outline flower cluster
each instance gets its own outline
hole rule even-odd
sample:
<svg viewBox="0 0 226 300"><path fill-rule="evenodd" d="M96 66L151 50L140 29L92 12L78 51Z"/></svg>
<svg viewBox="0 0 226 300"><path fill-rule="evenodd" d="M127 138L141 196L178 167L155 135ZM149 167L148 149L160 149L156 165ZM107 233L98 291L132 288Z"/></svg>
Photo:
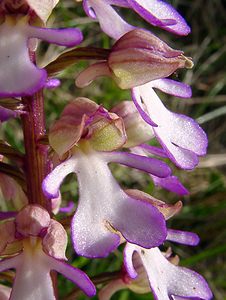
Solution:
<svg viewBox="0 0 226 300"><path fill-rule="evenodd" d="M96 288L84 272L66 263L67 231L58 220L58 212L64 213L71 212L71 202L62 209L60 188L68 174L76 173L79 194L74 215L70 214L71 237L74 250L77 255L93 258L104 258L124 243L124 265L118 277L103 287L99 293L99 299L108 300L117 290L128 288L138 293L152 292L155 299L162 300L196 299L211 300L212 294L204 278L195 272L178 266L179 258L173 256L170 250L163 252L159 248L166 240L192 246L198 245L199 239L196 234L167 228L167 221L182 209L182 201L169 204L137 189L123 189L113 175L109 164L119 164L148 174L156 185L180 195L189 193L177 177L173 175L169 165L170 161L180 169L193 170L198 163L199 157L206 154L207 138L200 126L192 118L167 110L154 89L182 98L191 98L191 90L189 86L169 78L177 69L193 67L192 61L179 50L175 50L149 31L129 24L119 15L113 6L131 9L152 25L179 35L188 35L190 28L176 10L162 0L83 0L83 7L88 16L99 21L101 29L116 41L114 45L98 58L97 51L90 48L73 49L51 62L60 70L73 63L70 53L77 53L77 60L87 58L101 60L90 65L77 76L75 82L78 87L83 88L100 76L108 76L122 89L131 89L131 101L122 101L109 110L87 98L79 97L68 103L59 117L51 126L47 135L45 131L44 117L43 88L57 88L60 84L59 80L50 76L49 70L38 66L36 60L37 39L65 47L74 47L81 43L83 37L80 29L70 28L60 29L46 28L46 21L58 1L4 0L0 2L0 122L17 117L22 119L25 149L25 156L5 142L0 143L0 192L5 201L0 201L0 256L0 271L16 269L12 289L0 285L0 296L4 299L40 299L47 300L56 299L56 286L53 271L59 272L79 287L89 297L95 296ZM151 140L157 141L159 146L151 146Z"/></svg>

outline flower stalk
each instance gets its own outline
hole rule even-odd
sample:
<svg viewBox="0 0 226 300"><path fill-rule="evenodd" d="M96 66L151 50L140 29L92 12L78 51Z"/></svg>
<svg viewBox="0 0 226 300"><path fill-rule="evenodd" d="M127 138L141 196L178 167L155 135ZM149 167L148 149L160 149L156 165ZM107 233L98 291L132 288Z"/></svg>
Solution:
<svg viewBox="0 0 226 300"><path fill-rule="evenodd" d="M51 212L51 202L47 200L42 191L41 184L43 180L48 173L49 169L49 165L47 153L48 151L48 146L41 143L41 138L45 135L46 131L45 123L44 104L43 90L41 89L32 96L26 97L22 97L22 101L25 107L26 113L21 116L22 123L23 127L24 141L25 153L25 170L27 185L28 198L30 204L39 204L43 207L47 209L50 214ZM35 61L35 54L31 52L31 58L34 63Z"/></svg>

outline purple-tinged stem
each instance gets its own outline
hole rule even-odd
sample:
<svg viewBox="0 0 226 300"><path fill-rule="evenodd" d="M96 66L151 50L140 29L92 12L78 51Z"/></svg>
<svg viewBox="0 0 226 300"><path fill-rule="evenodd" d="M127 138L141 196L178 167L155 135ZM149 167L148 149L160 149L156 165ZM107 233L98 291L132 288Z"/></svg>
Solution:
<svg viewBox="0 0 226 300"><path fill-rule="evenodd" d="M41 143L41 139L46 133L45 125L44 102L43 92L44 91L40 90L32 96L22 98L22 101L25 107L26 113L21 116L23 127L24 138L25 154L25 170L29 203L35 203L40 205L48 210L51 215L51 203L44 195L42 191L42 182L45 177L48 173L49 169L48 157L47 154L48 150L48 146ZM31 59L35 62L35 55L33 52L31 55Z"/></svg>

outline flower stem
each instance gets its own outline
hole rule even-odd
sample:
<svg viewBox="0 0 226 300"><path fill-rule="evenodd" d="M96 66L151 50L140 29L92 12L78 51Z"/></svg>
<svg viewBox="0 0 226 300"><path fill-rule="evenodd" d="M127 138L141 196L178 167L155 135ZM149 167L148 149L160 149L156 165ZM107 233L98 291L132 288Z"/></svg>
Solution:
<svg viewBox="0 0 226 300"><path fill-rule="evenodd" d="M35 203L40 205L48 210L51 215L51 203L44 195L42 191L42 182L45 177L48 173L49 169L48 154L48 146L41 143L41 139L45 134L46 130L45 125L44 102L43 91L44 90L40 90L32 96L22 98L22 101L25 107L27 113L21 116L23 127L24 138L25 154L25 171L27 184L27 188L29 203ZM35 54L31 52L31 59L35 62Z"/></svg>
<svg viewBox="0 0 226 300"><path fill-rule="evenodd" d="M45 133L45 125L43 93L41 90L31 97L24 97L22 100L27 110L27 114L25 114L20 118L22 118L24 138L25 154L25 170L27 183L27 187L29 203L35 203L39 204L45 208L51 213L51 205L50 201L46 199L42 191L41 185L44 178L48 172L48 159L47 154L48 150L48 146L40 143L40 139Z"/></svg>

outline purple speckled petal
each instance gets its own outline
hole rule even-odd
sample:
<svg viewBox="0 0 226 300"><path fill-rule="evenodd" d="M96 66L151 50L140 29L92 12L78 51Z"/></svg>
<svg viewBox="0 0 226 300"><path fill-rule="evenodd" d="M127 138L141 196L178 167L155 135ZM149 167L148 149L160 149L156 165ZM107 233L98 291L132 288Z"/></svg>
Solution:
<svg viewBox="0 0 226 300"><path fill-rule="evenodd" d="M75 171L76 165L76 159L75 157L71 157L71 158L65 161L59 165L49 174L47 176L44 180L42 184L42 188L45 195L49 198L57 198L59 195L59 189L62 182L67 175Z"/></svg>
<svg viewBox="0 0 226 300"><path fill-rule="evenodd" d="M133 277L136 275L132 262L133 258L132 257L134 251L137 251L142 261L143 265L146 270L149 280L152 291L156 300L184 299L187 297L189 299L197 299L208 300L212 299L212 293L207 284L205 280L202 276L195 272L186 268L176 266L170 263L164 256L158 248L154 248L146 250L141 248L134 245L128 244L125 249L124 256L125 262L125 266L130 276Z"/></svg>
<svg viewBox="0 0 226 300"><path fill-rule="evenodd" d="M152 84L153 88L156 88L160 90L165 93L178 97L183 98L190 98L192 95L192 91L190 86L186 84L173 80L166 78L162 79L159 79L152 81Z"/></svg>
<svg viewBox="0 0 226 300"><path fill-rule="evenodd" d="M0 121L2 122L6 121L11 118L14 118L18 116L18 112L5 108L1 106L0 107Z"/></svg>
<svg viewBox="0 0 226 300"><path fill-rule="evenodd" d="M179 35L186 35L190 33L190 29L186 22L183 18L172 6L165 2L160 0L152 0L148 1L144 0L128 0L128 4L142 17L148 22L155 26L159 27L166 30Z"/></svg>
<svg viewBox="0 0 226 300"><path fill-rule="evenodd" d="M198 244L200 240L197 234L196 234L192 232L181 231L179 230L168 229L167 232L167 237L166 239L170 241L175 242L186 245L194 246L198 245Z"/></svg>
<svg viewBox="0 0 226 300"><path fill-rule="evenodd" d="M79 287L87 296L91 297L95 295L96 294L96 290L94 285L86 274L82 271L74 267L73 267L62 261L51 257L49 257L48 260L49 267L54 270L60 273Z"/></svg>
<svg viewBox="0 0 226 300"><path fill-rule="evenodd" d="M151 176L153 180L155 185L158 186L159 186L165 189L178 194L179 195L183 196L184 195L188 195L189 193L189 191L187 190L176 176L170 176L165 178L161 178L151 175Z"/></svg>
<svg viewBox="0 0 226 300"><path fill-rule="evenodd" d="M152 122L156 123L158 126L153 128L155 134L159 141L171 160L179 167L185 169L193 169L198 163L198 156L205 155L207 146L207 139L206 135L199 125L192 119L186 116L170 112L170 111L166 109L152 88L152 83L149 83L142 86L134 88L132 95L135 101L140 103L140 109L143 110L142 105L144 105Z"/></svg>
<svg viewBox="0 0 226 300"><path fill-rule="evenodd" d="M93 18L97 18L100 24L101 29L108 35L116 40L129 31L133 30L135 28L134 27L130 25L121 18L115 10L109 3L108 1L102 0L87 0L85 1L84 2L84 10L86 11L87 15Z"/></svg>
<svg viewBox="0 0 226 300"><path fill-rule="evenodd" d="M171 174L171 170L167 164L157 159L143 156L131 153L125 152L105 152L107 153L103 153L103 157L109 162L114 162L118 163L149 173L159 177L163 177L163 178L168 176Z"/></svg>
<svg viewBox="0 0 226 300"><path fill-rule="evenodd" d="M75 250L78 254L89 257L105 257L119 245L120 240L119 236L120 234L126 239L132 243L138 244L144 247L150 247L161 244L165 239L166 230L164 217L158 210L150 204L130 197L121 189L112 175L107 165L107 162L102 159L102 153L95 152L91 152L88 156L83 153L79 153L77 168L77 174L79 185L79 204L71 225L72 229L72 237Z"/></svg>

